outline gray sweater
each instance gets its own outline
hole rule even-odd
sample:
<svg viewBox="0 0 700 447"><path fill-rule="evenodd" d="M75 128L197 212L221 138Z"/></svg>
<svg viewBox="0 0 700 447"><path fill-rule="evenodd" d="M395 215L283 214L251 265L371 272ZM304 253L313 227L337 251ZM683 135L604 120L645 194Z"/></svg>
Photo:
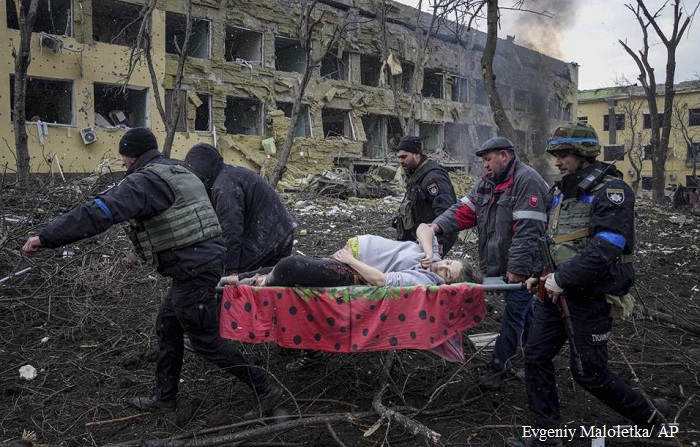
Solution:
<svg viewBox="0 0 700 447"><path fill-rule="evenodd" d="M425 269L420 264L420 260L424 257L424 253L420 245L414 242L406 241L396 241L373 235L358 235L359 249L358 260L381 271L386 275L385 286L435 285L445 284L445 280L435 273ZM433 237L433 262L441 261L437 239Z"/></svg>

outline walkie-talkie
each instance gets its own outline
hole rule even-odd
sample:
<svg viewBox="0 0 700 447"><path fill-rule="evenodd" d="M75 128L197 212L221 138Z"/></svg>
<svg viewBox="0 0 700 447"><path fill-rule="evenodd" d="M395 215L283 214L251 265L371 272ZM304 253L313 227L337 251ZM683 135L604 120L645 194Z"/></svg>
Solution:
<svg viewBox="0 0 700 447"><path fill-rule="evenodd" d="M594 169L580 182L578 186L581 191L585 193L590 191L593 187L601 181L607 173L615 164L619 160L614 160L609 164L604 167L599 166Z"/></svg>

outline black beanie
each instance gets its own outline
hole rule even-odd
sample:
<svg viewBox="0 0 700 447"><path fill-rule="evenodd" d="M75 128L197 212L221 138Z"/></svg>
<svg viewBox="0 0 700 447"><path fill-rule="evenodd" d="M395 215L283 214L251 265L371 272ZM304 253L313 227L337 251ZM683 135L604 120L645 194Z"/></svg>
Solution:
<svg viewBox="0 0 700 447"><path fill-rule="evenodd" d="M150 129L141 127L128 130L122 137L119 144L119 154L126 156L136 158L150 150L154 149L158 149L158 144L155 136Z"/></svg>
<svg viewBox="0 0 700 447"><path fill-rule="evenodd" d="M395 151L397 152L401 150L412 153L419 154L423 153L422 147L422 143L419 137L417 136L408 135L401 140L397 147Z"/></svg>

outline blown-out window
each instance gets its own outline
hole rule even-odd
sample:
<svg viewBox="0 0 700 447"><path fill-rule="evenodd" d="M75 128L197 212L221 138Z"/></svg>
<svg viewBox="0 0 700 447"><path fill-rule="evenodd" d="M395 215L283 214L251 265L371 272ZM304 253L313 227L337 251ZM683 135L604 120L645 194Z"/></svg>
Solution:
<svg viewBox="0 0 700 447"><path fill-rule="evenodd" d="M71 0L39 0L36 19L33 32L44 32L50 34L57 35L72 36L72 7ZM6 5L7 23L7 27L11 29L19 29L19 22L15 0L5 0ZM24 10L28 12L31 0L21 0Z"/></svg>
<svg viewBox="0 0 700 447"><path fill-rule="evenodd" d="M33 77L28 77L25 102L25 119L28 121L41 121L52 124L58 124L73 125L73 96L74 83L70 80L63 80ZM14 108L14 74L10 78L11 108Z"/></svg>
<svg viewBox="0 0 700 447"><path fill-rule="evenodd" d="M141 127L148 127L148 88L144 87L130 86L125 87L122 85L112 84L94 83L94 98L95 120L96 126L105 127L118 127L122 128Z"/></svg>
<svg viewBox="0 0 700 447"><path fill-rule="evenodd" d="M141 24L141 20L139 18L141 7L137 5L114 0L101 0L92 3L92 26L93 38L95 41L118 45L131 46L135 44Z"/></svg>
<svg viewBox="0 0 700 447"><path fill-rule="evenodd" d="M192 18L192 26L187 48L187 55L195 58L206 59L210 58L210 22L207 20ZM165 45L166 53L177 55L183 48L186 32L186 27L187 23L186 16L182 14L167 12L166 17L165 37L166 39Z"/></svg>

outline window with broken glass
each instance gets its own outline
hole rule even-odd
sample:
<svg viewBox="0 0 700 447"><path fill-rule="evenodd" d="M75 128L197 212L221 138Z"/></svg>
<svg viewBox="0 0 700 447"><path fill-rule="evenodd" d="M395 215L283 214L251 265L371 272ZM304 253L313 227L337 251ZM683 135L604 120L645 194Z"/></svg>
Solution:
<svg viewBox="0 0 700 447"><path fill-rule="evenodd" d="M227 133L231 134L248 135L262 135L262 105L260 101L256 99L227 96L226 101L226 106L224 110L225 119L224 124Z"/></svg>
<svg viewBox="0 0 700 447"><path fill-rule="evenodd" d="M261 32L231 25L226 25L225 48L225 60L229 62L234 62L245 66L254 67L261 67L263 60L263 33Z"/></svg>
<svg viewBox="0 0 700 447"><path fill-rule="evenodd" d="M149 123L148 102L149 89L145 87L119 85L115 84L94 83L94 98L95 126L100 127L115 127L127 129L134 127L148 127Z"/></svg>
<svg viewBox="0 0 700 447"><path fill-rule="evenodd" d="M141 24L140 15L141 6L120 1L114 0L100 0L102 1L92 3L92 26L93 40L116 45L129 46L135 46Z"/></svg>
<svg viewBox="0 0 700 447"><path fill-rule="evenodd" d="M34 77L27 77L27 84L25 102L25 120L35 122L40 121L51 124L74 125L74 84L73 80L68 80ZM10 108L14 110L14 75L10 75Z"/></svg>
<svg viewBox="0 0 700 447"><path fill-rule="evenodd" d="M36 19L33 32L42 32L55 35L68 36L72 36L72 4L71 0L39 0ZM19 29L19 24L15 0L5 0L6 6L7 27L11 29ZM24 10L28 12L31 0L21 0Z"/></svg>
<svg viewBox="0 0 700 447"><path fill-rule="evenodd" d="M210 23L208 20L192 18L192 27L187 49L187 55L195 58L206 59L210 59L210 42L211 38L210 27ZM166 12L165 40L165 49L168 54L178 55L183 46L185 37L187 20L185 15L171 12Z"/></svg>

